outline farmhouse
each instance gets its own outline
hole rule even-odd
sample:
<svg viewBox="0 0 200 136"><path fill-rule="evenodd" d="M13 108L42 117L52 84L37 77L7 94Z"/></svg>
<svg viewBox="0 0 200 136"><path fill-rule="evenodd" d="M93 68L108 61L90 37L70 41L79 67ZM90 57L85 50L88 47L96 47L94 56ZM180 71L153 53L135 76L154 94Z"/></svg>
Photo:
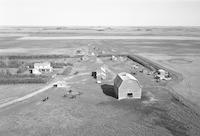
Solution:
<svg viewBox="0 0 200 136"><path fill-rule="evenodd" d="M122 99L131 98L140 99L141 97L142 89L140 85L138 80L135 77L128 73L124 72L120 73L116 76L116 77L114 81L114 89L116 96L119 100Z"/></svg>
<svg viewBox="0 0 200 136"><path fill-rule="evenodd" d="M39 74L52 72L53 68L51 67L51 63L49 62L45 62L41 63L36 63L35 62L34 67L31 71L32 75L33 74L39 75Z"/></svg>

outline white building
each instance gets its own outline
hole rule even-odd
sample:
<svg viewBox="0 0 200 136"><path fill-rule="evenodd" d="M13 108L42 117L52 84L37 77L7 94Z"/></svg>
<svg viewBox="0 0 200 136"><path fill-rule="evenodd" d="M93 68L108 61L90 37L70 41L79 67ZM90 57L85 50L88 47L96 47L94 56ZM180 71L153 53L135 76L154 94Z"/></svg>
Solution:
<svg viewBox="0 0 200 136"><path fill-rule="evenodd" d="M102 66L98 69L97 69L96 73L97 83L101 83L101 81L106 79L107 75L106 69L105 66Z"/></svg>
<svg viewBox="0 0 200 136"><path fill-rule="evenodd" d="M140 84L139 83L139 82L135 77L128 73L124 72L120 73L116 76L116 77L114 81L114 89L116 96L119 100L122 99L131 98L140 99L142 94L142 88Z"/></svg>
<svg viewBox="0 0 200 136"><path fill-rule="evenodd" d="M31 72L33 73L31 74L35 74L38 75L44 73L48 73L52 72L53 68L51 67L51 63L49 62L44 62L40 63L36 63L35 62L34 67Z"/></svg>
<svg viewBox="0 0 200 136"><path fill-rule="evenodd" d="M157 75L156 73L155 77L160 79L161 80L171 80L171 77L169 77L169 72L166 71L162 69L160 69L157 71Z"/></svg>
<svg viewBox="0 0 200 136"><path fill-rule="evenodd" d="M107 75L106 66L104 65L102 66L96 70L96 75L97 83L99 83L100 84L103 79L104 81L107 77Z"/></svg>

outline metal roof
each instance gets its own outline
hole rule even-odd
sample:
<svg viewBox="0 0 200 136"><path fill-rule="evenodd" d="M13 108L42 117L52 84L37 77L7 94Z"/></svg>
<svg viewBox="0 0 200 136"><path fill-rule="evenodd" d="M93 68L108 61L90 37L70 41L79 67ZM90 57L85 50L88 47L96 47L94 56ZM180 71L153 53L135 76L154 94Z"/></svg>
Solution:
<svg viewBox="0 0 200 136"><path fill-rule="evenodd" d="M117 75L123 80L127 80L131 79L137 81L138 81L134 76L128 73L124 72L120 73Z"/></svg>

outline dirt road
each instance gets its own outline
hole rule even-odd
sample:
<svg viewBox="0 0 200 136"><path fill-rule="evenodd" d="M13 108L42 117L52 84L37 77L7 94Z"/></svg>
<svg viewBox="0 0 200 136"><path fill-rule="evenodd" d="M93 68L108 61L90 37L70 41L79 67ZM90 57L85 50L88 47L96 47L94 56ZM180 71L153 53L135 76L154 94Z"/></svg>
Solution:
<svg viewBox="0 0 200 136"><path fill-rule="evenodd" d="M13 100L2 104L1 103L0 108L4 108L5 107L16 103L19 102L23 101L32 97L38 94L48 90L49 89L53 87L53 84L50 84L32 93L28 94L24 96Z"/></svg>

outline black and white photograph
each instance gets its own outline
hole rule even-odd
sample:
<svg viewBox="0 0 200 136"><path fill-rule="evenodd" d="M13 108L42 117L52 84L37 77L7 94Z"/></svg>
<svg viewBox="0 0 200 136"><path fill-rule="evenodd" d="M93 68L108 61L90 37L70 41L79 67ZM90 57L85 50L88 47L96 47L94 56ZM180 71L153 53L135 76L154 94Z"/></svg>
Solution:
<svg viewBox="0 0 200 136"><path fill-rule="evenodd" d="M0 0L0 136L200 136L200 0Z"/></svg>

